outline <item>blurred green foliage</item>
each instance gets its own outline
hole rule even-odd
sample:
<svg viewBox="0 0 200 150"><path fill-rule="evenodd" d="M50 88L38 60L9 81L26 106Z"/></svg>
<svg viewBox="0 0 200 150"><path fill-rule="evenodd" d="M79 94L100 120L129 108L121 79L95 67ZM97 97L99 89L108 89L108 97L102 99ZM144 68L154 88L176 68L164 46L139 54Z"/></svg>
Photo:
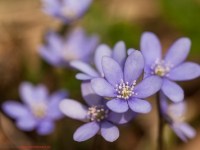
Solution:
<svg viewBox="0 0 200 150"><path fill-rule="evenodd" d="M162 8L163 16L166 20L169 23L179 31L190 38L192 42L192 49L190 54L195 55L197 54L200 55L200 26L200 2L198 2L194 0L160 0Z"/></svg>
<svg viewBox="0 0 200 150"><path fill-rule="evenodd" d="M139 46L140 36L142 32L142 31L139 26L134 25L129 23L124 20L113 18L107 14L108 13L104 10L100 1L95 1L97 2L94 2L89 11L85 16L82 21L83 21L83 24L86 28L86 30L92 33L96 33L100 36L101 42L102 43L104 43L108 45L112 48L118 41L124 41L126 45L127 49L130 48L134 48L139 49Z"/></svg>

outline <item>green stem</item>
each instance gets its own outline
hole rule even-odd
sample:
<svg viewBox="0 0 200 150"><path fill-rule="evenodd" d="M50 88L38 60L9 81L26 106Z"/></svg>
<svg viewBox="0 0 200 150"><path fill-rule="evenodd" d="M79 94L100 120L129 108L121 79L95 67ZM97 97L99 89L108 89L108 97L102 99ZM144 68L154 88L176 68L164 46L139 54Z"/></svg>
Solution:
<svg viewBox="0 0 200 150"><path fill-rule="evenodd" d="M158 145L157 150L164 150L163 141L163 133L164 121L162 115L160 102L159 93L158 91L157 96L157 102L158 116L158 140L157 138L158 142L157 140L158 144L157 142Z"/></svg>
<svg viewBox="0 0 200 150"><path fill-rule="evenodd" d="M99 135L96 134L93 141L91 148L91 150L95 150L96 149L97 137Z"/></svg>

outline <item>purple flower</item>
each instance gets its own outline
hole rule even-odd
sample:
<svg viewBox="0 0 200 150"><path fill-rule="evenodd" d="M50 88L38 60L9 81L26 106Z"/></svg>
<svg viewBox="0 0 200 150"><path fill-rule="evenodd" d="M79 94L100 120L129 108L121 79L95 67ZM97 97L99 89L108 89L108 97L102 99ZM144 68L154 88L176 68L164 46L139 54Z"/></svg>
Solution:
<svg viewBox="0 0 200 150"><path fill-rule="evenodd" d="M78 28L72 31L67 38L63 40L59 35L51 31L47 34L46 38L47 42L47 45L44 45L39 48L39 54L49 63L54 66L61 67L67 67L71 61L76 60L86 61L86 62L90 61L90 57L97 45L99 40L97 36L95 36L87 37L83 29Z"/></svg>
<svg viewBox="0 0 200 150"><path fill-rule="evenodd" d="M97 72L94 68L93 70L92 66L86 63L79 61L73 61L70 63L71 67L73 67L83 72L84 73L78 73L76 76L77 79L82 80L89 80L96 77L104 77L104 72L103 74L101 60L103 56L109 56L118 62L121 67L123 68L126 57L126 49L125 45L123 41L120 41L116 43L112 51L110 47L104 44L99 45L96 50L94 56L94 60L95 66L97 70Z"/></svg>
<svg viewBox="0 0 200 150"><path fill-rule="evenodd" d="M157 92L161 88L162 84L162 81L160 77L155 76L151 76L147 78L146 78L139 83L137 85L137 80L140 76L143 70L144 66L144 62L142 54L139 51L135 50L135 51L131 53L128 57L125 62L124 68L122 71L122 69L118 62L117 62L113 59L111 57L105 56L102 58L102 67L105 78L95 78L91 80L91 84L94 91L96 93L101 96L106 97L112 98L112 100L109 100L107 103L108 108L115 112L121 113L126 112L129 108L133 110L135 112L142 113L146 113L150 112L151 108L151 106L149 102L145 100L141 100L141 99L146 98Z"/></svg>
<svg viewBox="0 0 200 150"><path fill-rule="evenodd" d="M177 135L179 138L185 142L187 142L188 137L190 139L195 137L196 133L195 129L185 122L184 121L184 116L186 109L186 103L187 102L183 101L176 103L168 104L167 99L167 97L163 94L162 90L160 93L161 107L162 114L165 119L169 124L172 129Z"/></svg>
<svg viewBox="0 0 200 150"><path fill-rule="evenodd" d="M67 95L66 91L62 90L58 91L54 93L50 96L48 95L48 91L46 87L44 85L40 84L34 87L33 85L27 82L25 82L20 85L19 92L22 99L25 104L24 105L18 102L14 101L8 101L3 103L2 108L7 115L16 120L16 124L19 129L26 131L30 131L36 128L37 128L37 132L42 135L50 134L54 129L54 121L59 119L63 117L63 115L60 111L58 105L60 101L60 100L64 99Z"/></svg>
<svg viewBox="0 0 200 150"><path fill-rule="evenodd" d="M161 45L159 40L154 33L146 32L142 35L141 40L141 50L145 60L145 66L144 70L145 74L145 77L152 75L156 75L162 77L163 81L162 91L163 91L166 96L170 99L175 102L179 102L183 100L184 96L184 94L183 90L179 85L172 81L181 81L188 80L196 78L200 76L200 68L198 64L191 62L183 62L186 58L189 52L191 44L190 39L184 37L177 40L169 49L164 58L162 58L162 52Z"/></svg>
<svg viewBox="0 0 200 150"><path fill-rule="evenodd" d="M113 123L121 124L126 123L132 119L137 114L130 111L130 110L125 113L121 114L113 112L108 109L105 104L106 100L101 97L95 94L91 87L90 82L83 82L81 86L82 91L82 95L89 107L87 107L79 102L71 99L66 99L60 102L60 110L67 116L74 119L86 121L90 122L86 123L78 128L75 132L73 137L75 141L81 142L87 140L92 137L100 131L100 133L106 141L112 142L116 140L119 136L119 131L118 129Z"/></svg>
<svg viewBox="0 0 200 150"><path fill-rule="evenodd" d="M59 19L64 22L69 24L72 23L84 15L85 11L86 12L92 1L93 0L42 0L44 6L43 7L43 12L47 13L46 14Z"/></svg>

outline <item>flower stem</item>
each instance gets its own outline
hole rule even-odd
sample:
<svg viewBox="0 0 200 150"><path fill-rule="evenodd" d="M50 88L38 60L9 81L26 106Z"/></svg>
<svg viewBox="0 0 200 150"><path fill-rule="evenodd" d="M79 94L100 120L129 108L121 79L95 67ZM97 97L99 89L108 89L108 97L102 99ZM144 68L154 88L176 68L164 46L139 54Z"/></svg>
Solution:
<svg viewBox="0 0 200 150"><path fill-rule="evenodd" d="M91 150L95 150L96 146L97 140L98 135L96 134L93 141L92 145Z"/></svg>
<svg viewBox="0 0 200 150"><path fill-rule="evenodd" d="M164 121L162 115L160 103L159 92L157 92L157 102L158 116L158 136L157 143L158 147L157 145L157 150L164 150L163 141L163 133Z"/></svg>

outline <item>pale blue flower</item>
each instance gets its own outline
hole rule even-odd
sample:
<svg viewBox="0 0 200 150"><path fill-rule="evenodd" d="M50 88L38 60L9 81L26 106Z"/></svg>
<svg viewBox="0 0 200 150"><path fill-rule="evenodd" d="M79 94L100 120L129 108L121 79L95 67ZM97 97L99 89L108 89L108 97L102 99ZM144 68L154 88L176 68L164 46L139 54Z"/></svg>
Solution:
<svg viewBox="0 0 200 150"><path fill-rule="evenodd" d="M59 67L68 67L70 62L74 60L79 60L83 61L88 62L91 60L91 56L97 45L99 41L98 37L94 35L89 37L85 34L84 30L80 28L78 28L74 30L64 39L63 39L57 34L52 31L48 32L46 36L46 45L40 46L39 51L38 51L41 57L49 63L54 66Z"/></svg>
<svg viewBox="0 0 200 150"><path fill-rule="evenodd" d="M123 41L120 41L116 43L112 51L111 48L105 44L103 44L99 45L95 51L94 55L94 59L95 67L97 70L97 71L90 65L81 61L72 61L70 64L70 66L79 70L84 73L78 73L76 76L77 79L82 80L89 80L96 77L104 77L104 73L103 73L101 60L103 56L109 56L118 62L121 67L123 68L125 62L126 56L126 49L125 45ZM131 50L133 49L128 49Z"/></svg>
<svg viewBox="0 0 200 150"><path fill-rule="evenodd" d="M89 139L99 132L100 130L100 133L106 141L112 142L116 140L119 136L119 132L118 128L112 123L122 124L126 123L132 119L136 116L136 113L135 113L130 110L129 110L125 113L116 113L109 110L105 104L106 100L100 96L96 95L92 89L90 83L91 82L83 82L81 86L82 91L82 95L85 101L88 105L90 107L87 107L79 102L71 99L66 99L60 102L60 110L67 116L74 119L85 121L87 122L76 130L74 134L74 140L81 142Z"/></svg>
<svg viewBox="0 0 200 150"><path fill-rule="evenodd" d="M3 103L2 108L5 113L12 118L16 120L16 124L19 129L26 131L31 131L35 129L37 130L38 134L44 135L49 134L55 129L54 121L59 119L63 117L63 115L59 109L58 105L61 100L67 97L67 93L65 90L61 90L56 92L49 96L48 90L47 89L44 85L40 84L34 87L33 85L27 82L25 82L20 85L19 91L22 101L23 99L24 104L20 103L16 101L7 101Z"/></svg>
<svg viewBox="0 0 200 150"><path fill-rule="evenodd" d="M43 9L42 9L46 14L61 20L62 21L69 24L70 23L72 23L84 15L90 5L92 1L93 0L42 0L43 4Z"/></svg>
<svg viewBox="0 0 200 150"><path fill-rule="evenodd" d="M165 55L163 59L162 55L162 51L161 44L159 40L156 35L150 32L146 32L142 34L140 46L142 54L143 54L145 61L145 66L144 70L145 74L145 77L149 76L154 75L161 77L162 77L163 81L162 91L168 98L175 102L179 102L183 100L184 98L184 92L182 88L177 84L172 81L183 81L190 80L196 78L200 76L200 67L198 64L191 62L184 62L184 61L188 55L190 50L191 42L189 38L184 37L177 40L169 49Z"/></svg>
<svg viewBox="0 0 200 150"><path fill-rule="evenodd" d="M196 133L195 129L188 124L184 121L184 115L186 111L186 108L187 106L185 101L180 101L182 102L168 104L167 99L167 97L163 94L162 90L160 93L161 109L162 114L164 118L168 123L172 129L176 134L179 138L185 142L187 142L189 138L190 139L191 139L195 137Z"/></svg>

